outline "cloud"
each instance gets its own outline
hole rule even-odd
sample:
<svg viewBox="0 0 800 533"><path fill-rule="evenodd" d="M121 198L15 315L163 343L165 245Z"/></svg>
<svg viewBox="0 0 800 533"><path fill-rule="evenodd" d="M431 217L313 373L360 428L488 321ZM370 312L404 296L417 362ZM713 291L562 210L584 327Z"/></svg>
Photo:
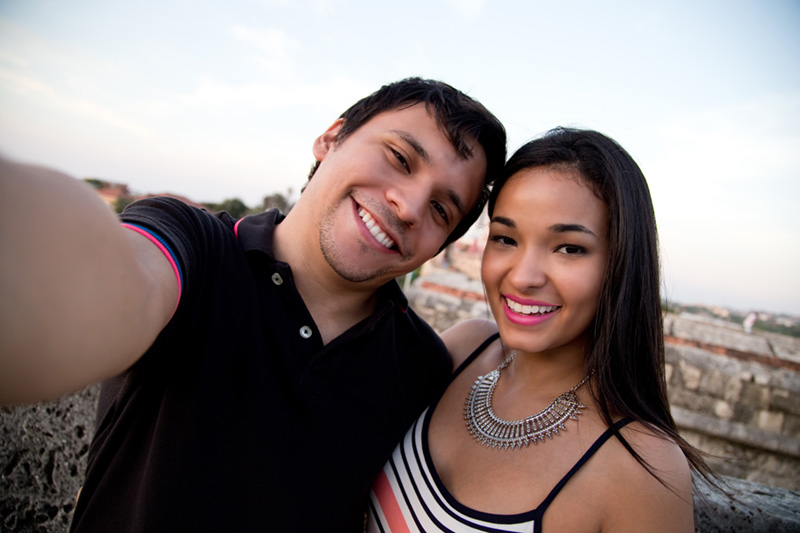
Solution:
<svg viewBox="0 0 800 533"><path fill-rule="evenodd" d="M277 80L261 81L243 84L232 84L211 79L207 79L192 93L180 96L176 100L176 104L207 109L226 110L231 113L240 113L267 112L299 106L304 107L317 107L338 115L358 99L375 89L347 77L334 77L313 83L296 82L289 85Z"/></svg>
<svg viewBox="0 0 800 533"><path fill-rule="evenodd" d="M54 106L74 116L89 117L113 126L129 133L144 137L150 136L150 132L139 123L132 121L110 108L96 102L70 96L31 76L5 69L0 68L0 88L29 98L38 100L47 106Z"/></svg>
<svg viewBox="0 0 800 533"><path fill-rule="evenodd" d="M314 11L317 16L326 15L331 13L334 9L334 5L333 0L314 0Z"/></svg>
<svg viewBox="0 0 800 533"><path fill-rule="evenodd" d="M294 75L293 58L302 48L298 41L282 30L273 28L259 29L254 29L244 25L236 25L229 28L229 33L242 42L253 47L256 58L256 62L262 66L263 71L276 78L289 78Z"/></svg>
<svg viewBox="0 0 800 533"><path fill-rule="evenodd" d="M470 19L477 17L482 11L485 4L485 0L445 0L446 3L452 5L463 17Z"/></svg>
<svg viewBox="0 0 800 533"><path fill-rule="evenodd" d="M703 111L689 116L683 116L669 121L661 129L662 145L680 149L664 155L663 163L674 169L676 165L687 166L691 174L702 174L703 181L719 183L757 179L762 180L793 173L800 165L800 137L796 129L796 117L800 116L800 95L769 95L755 100ZM687 175L685 171L677 175Z"/></svg>
<svg viewBox="0 0 800 533"><path fill-rule="evenodd" d="M790 224L800 231L800 217L789 198L798 198L800 187L796 179L796 169L800 167L800 134L796 131L794 118L800 114L800 95L771 96L675 118L654 129L654 148L640 160L651 187L658 214L673 226L696 227L700 221L726 220L729 227L751 227L754 223L766 229L772 226Z"/></svg>

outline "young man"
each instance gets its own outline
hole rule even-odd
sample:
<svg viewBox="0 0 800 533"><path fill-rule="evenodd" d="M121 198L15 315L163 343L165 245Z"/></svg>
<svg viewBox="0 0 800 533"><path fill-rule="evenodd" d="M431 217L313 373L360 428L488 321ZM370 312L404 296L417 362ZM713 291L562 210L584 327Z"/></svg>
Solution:
<svg viewBox="0 0 800 533"><path fill-rule="evenodd" d="M404 431L440 389L450 372L450 361L439 338L410 308L393 279L418 267L468 228L481 211L489 184L505 162L504 128L483 106L444 83L414 78L388 85L351 107L312 146L317 165L300 200L286 217L273 211L235 221L225 214L212 215L167 198L143 200L126 209L120 225L81 183L42 169L2 163L0 243L3 249L0 273L0 402L9 403L48 398L118 374L119 390L100 423L91 448L85 483L73 518L73 531L360 531L368 488Z"/></svg>

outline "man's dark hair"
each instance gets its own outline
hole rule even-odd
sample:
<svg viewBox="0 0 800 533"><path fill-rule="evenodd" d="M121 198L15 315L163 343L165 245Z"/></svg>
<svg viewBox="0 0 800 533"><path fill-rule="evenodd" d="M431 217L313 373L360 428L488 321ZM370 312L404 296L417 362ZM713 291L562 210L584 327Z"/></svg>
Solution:
<svg viewBox="0 0 800 533"><path fill-rule="evenodd" d="M335 139L335 143L341 143L352 133L380 113L409 107L423 102L459 155L464 159L472 157L471 143L474 139L483 147L487 162L487 171L477 204L466 214L446 240L442 249L463 235L480 215L488 198L490 186L502 172L506 156L506 132L500 121L477 101L451 86L440 81L411 77L384 86L374 93L360 100L342 114L343 124ZM309 181L321 162L316 161L309 175Z"/></svg>

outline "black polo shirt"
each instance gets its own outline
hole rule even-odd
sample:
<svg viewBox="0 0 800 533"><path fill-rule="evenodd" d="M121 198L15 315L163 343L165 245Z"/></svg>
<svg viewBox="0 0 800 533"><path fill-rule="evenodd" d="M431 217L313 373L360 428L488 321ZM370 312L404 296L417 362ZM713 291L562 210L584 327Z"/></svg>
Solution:
<svg viewBox="0 0 800 533"><path fill-rule="evenodd" d="M324 347L317 327L294 285L290 265L276 261L271 253L274 228L283 218L276 210L235 221L225 214L212 215L174 200L161 198L139 201L124 211L123 220L143 227L160 237L177 258L184 286L176 314L146 354L121 379L121 388L102 419L91 447L85 483L72 521L74 531L361 531L364 508L371 483L411 423L444 386L450 373L450 360L440 339L410 308L395 281L381 287L376 312Z"/></svg>

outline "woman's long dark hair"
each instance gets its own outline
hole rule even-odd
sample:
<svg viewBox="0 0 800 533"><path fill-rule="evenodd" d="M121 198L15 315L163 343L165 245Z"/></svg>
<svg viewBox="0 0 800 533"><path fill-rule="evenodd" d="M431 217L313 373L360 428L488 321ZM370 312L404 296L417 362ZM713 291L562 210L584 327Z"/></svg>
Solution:
<svg viewBox="0 0 800 533"><path fill-rule="evenodd" d="M667 398L660 286L660 272L655 215L646 179L633 158L613 140L595 131L563 128L557 128L521 147L507 162L504 173L494 186L488 202L488 210L491 218L500 191L507 180L519 171L536 167L548 167L576 173L608 207L608 258L595 320L591 328L585 363L587 372L594 371L592 395L606 424L613 429L613 420L620 417L629 417L657 430L678 444L694 470L709 480L713 475L698 451L685 441L677 432ZM660 479L621 435L616 435L626 448L651 474Z"/></svg>

